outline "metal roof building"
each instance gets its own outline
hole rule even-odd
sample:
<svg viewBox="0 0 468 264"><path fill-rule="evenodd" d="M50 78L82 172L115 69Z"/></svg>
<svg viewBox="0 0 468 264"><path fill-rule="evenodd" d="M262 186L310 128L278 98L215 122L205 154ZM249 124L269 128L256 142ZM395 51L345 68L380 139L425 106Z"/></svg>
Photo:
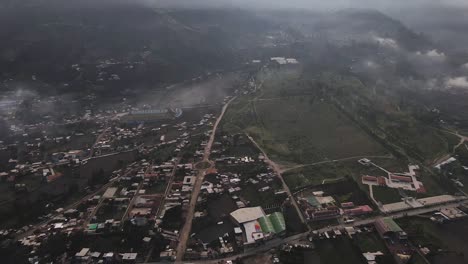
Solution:
<svg viewBox="0 0 468 264"><path fill-rule="evenodd" d="M276 233L280 233L285 231L286 230L286 226L284 216L283 214L279 212L276 212L271 214L270 213L269 217L271 221L272 222Z"/></svg>
<svg viewBox="0 0 468 264"><path fill-rule="evenodd" d="M406 238L406 234L401 228L393 219L389 217L384 217L386 218L381 218L376 220L375 225L377 232L383 237L388 237L394 235L396 235L399 239L403 239Z"/></svg>
<svg viewBox="0 0 468 264"><path fill-rule="evenodd" d="M234 211L230 213L231 216L237 224L240 224L251 221L256 220L265 216L263 209L259 206L255 207L251 207L241 208Z"/></svg>
<svg viewBox="0 0 468 264"><path fill-rule="evenodd" d="M258 221L264 233L271 233L276 234L284 232L286 228L285 222L283 214L279 212L275 212L267 216L261 217L263 218L258 219Z"/></svg>

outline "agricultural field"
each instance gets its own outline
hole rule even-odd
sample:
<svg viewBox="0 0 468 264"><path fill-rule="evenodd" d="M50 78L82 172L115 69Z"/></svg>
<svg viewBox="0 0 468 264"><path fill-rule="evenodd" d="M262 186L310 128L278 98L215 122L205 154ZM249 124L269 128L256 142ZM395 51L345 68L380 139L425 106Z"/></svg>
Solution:
<svg viewBox="0 0 468 264"><path fill-rule="evenodd" d="M354 77L331 74L322 74L316 77L318 83L322 83L326 88L326 92L329 98L340 111L347 116L374 138L384 145L387 149L404 157L417 160L421 162L428 163L452 151L454 139L437 128L439 119L436 114L429 111L419 101L409 98L398 96L384 86L380 87L370 87Z"/></svg>
<svg viewBox="0 0 468 264"><path fill-rule="evenodd" d="M328 183L343 179L347 176L350 176L350 171L341 163L326 163L313 166L308 166L290 170L284 173L283 176L288 186L293 190L303 187L311 185L320 185L328 182Z"/></svg>
<svg viewBox="0 0 468 264"><path fill-rule="evenodd" d="M373 194L375 199L383 204L386 204L400 202L402 201L402 197L399 193L398 189L391 188L378 186L373 186Z"/></svg>
<svg viewBox="0 0 468 264"><path fill-rule="evenodd" d="M301 167L291 168L282 173L284 178L290 188L293 189L304 187L310 185L318 185L326 183L330 183L349 177L353 178L364 190L368 188L365 186L361 186L361 176L364 175L385 176L384 172L372 166L363 166L357 162L358 158L354 158L345 160L333 162L324 162L316 164L305 165ZM387 157L373 158L372 160L383 167L396 172L408 170L404 162L390 156Z"/></svg>
<svg viewBox="0 0 468 264"><path fill-rule="evenodd" d="M465 219L440 225L432 222L430 220L416 217L398 219L397 222L408 234L410 241L414 244L429 248L431 252L428 257L429 261L436 264L449 263L459 264L463 263L467 263L468 259L467 255L468 251L468 245L465 241L468 233L467 220Z"/></svg>
<svg viewBox="0 0 468 264"><path fill-rule="evenodd" d="M452 151L454 139L449 135L418 120L412 117L410 113L391 111L390 112L380 111L376 111L371 119L368 115L362 119L361 123L366 126L380 136L388 145L402 153L409 158L415 159L428 164ZM374 111L371 105L367 111Z"/></svg>
<svg viewBox="0 0 468 264"><path fill-rule="evenodd" d="M304 97L296 97L259 100L250 103L245 107L249 108L239 110L250 114L252 118L242 119L242 114L235 114L236 107L229 111L226 119L234 123L239 122L238 126L255 138L275 161L304 164L331 159L337 159L355 156L370 155L386 155L386 150L344 116L336 110L334 106L325 102L314 100L314 97L302 96Z"/></svg>
<svg viewBox="0 0 468 264"><path fill-rule="evenodd" d="M408 103L396 101L391 95L374 91L355 78L323 73L316 76L303 76L302 68L297 68L269 69L262 70L256 77L257 87L251 96L241 97L235 100L227 112L222 126L225 131L248 133L259 143L274 161L284 166L294 166L294 164L308 164L320 161L346 158L358 156L381 156L390 153L402 159L415 160L422 163L429 164L453 151L453 147L458 143L457 137L439 130L430 124L413 116L414 108Z"/></svg>
<svg viewBox="0 0 468 264"><path fill-rule="evenodd" d="M346 263L352 264L365 263L365 261L358 247L354 244L352 240L347 237L340 237L335 239L331 239L321 240L316 243L316 248L317 252L320 257L320 263L326 264L330 264L343 263L343 260L346 259Z"/></svg>

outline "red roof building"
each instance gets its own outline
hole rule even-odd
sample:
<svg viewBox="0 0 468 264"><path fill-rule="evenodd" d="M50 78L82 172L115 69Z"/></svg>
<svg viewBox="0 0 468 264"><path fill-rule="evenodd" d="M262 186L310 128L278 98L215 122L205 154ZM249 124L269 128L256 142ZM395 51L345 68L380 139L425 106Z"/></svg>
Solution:
<svg viewBox="0 0 468 264"><path fill-rule="evenodd" d="M311 219L314 220L322 220L335 218L339 216L340 214L340 212L338 208L337 207L334 207L326 209L322 210L308 210L307 212Z"/></svg>
<svg viewBox="0 0 468 264"><path fill-rule="evenodd" d="M181 189L183 185L183 183L181 182L173 182L172 185L172 190Z"/></svg>
<svg viewBox="0 0 468 264"><path fill-rule="evenodd" d="M416 191L418 193L426 193L426 190L424 186L420 186Z"/></svg>
<svg viewBox="0 0 468 264"><path fill-rule="evenodd" d="M381 186L385 186L387 185L386 182L386 178L382 176L378 177L378 181L377 179L379 185Z"/></svg>
<svg viewBox="0 0 468 264"><path fill-rule="evenodd" d="M368 181L377 182L377 177L373 176L365 175L366 176L362 176L362 180Z"/></svg>
<svg viewBox="0 0 468 264"><path fill-rule="evenodd" d="M62 176L62 173L54 173L56 174L48 175L47 178L47 182L51 182L54 181Z"/></svg>
<svg viewBox="0 0 468 264"><path fill-rule="evenodd" d="M411 177L404 176L392 175L394 174L390 175L390 179L393 181L394 180L402 182L411 182L413 181Z"/></svg>
<svg viewBox="0 0 468 264"><path fill-rule="evenodd" d="M341 203L341 207L344 208L351 208L355 206L353 202L344 202L346 203Z"/></svg>
<svg viewBox="0 0 468 264"><path fill-rule="evenodd" d="M217 174L218 173L216 168L210 168L206 171L206 175L211 174Z"/></svg>
<svg viewBox="0 0 468 264"><path fill-rule="evenodd" d="M350 209L346 209L345 208L344 213L348 215L353 215L353 216L357 215L361 215L371 213L373 212L373 210L370 206L366 205L362 205L364 206L360 206Z"/></svg>

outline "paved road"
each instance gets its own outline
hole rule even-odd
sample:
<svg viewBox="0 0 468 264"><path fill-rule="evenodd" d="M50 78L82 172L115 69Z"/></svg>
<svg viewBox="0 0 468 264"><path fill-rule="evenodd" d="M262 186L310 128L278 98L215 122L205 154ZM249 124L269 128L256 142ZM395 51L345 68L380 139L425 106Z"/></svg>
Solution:
<svg viewBox="0 0 468 264"><path fill-rule="evenodd" d="M296 200L290 190L288 186L284 180L281 173L282 172L280 166L270 159L269 158L266 153L249 134L247 136L251 141L262 153L264 157L265 162L269 164L273 169L278 177L282 183L283 188L286 192L289 198L289 199L295 208L300 219L303 224L307 225L307 223L298 205Z"/></svg>
<svg viewBox="0 0 468 264"><path fill-rule="evenodd" d="M188 209L185 222L179 236L179 243L177 247L177 252L176 259L179 263L183 258L184 254L186 250L186 244L188 240L190 233L197 200L199 195L207 168L199 170L194 184ZM217 128L225 113L227 109L230 104L236 97L232 97L223 107L221 112L214 125L208 142L205 148L202 162L209 162L209 158L214 140Z"/></svg>
<svg viewBox="0 0 468 264"><path fill-rule="evenodd" d="M219 263L223 261L232 260L264 252L277 247L283 244L296 242L300 240L306 239L310 232L306 232L283 238L279 238L273 239L267 242L263 245L250 249L246 249L245 252L220 259L199 261L188 261L185 263ZM386 215L395 219L401 218L407 216L412 216L429 213L441 209L439 208L453 207L458 206L462 204L467 202L466 198L460 201L448 203L443 205L438 205L422 208L413 209L408 211L400 212ZM350 224L341 224L327 227L316 230L321 233L331 231L338 229L343 229L348 226L357 227L362 226L369 225L374 223L376 219L383 217L381 216L374 216L372 217L356 221Z"/></svg>

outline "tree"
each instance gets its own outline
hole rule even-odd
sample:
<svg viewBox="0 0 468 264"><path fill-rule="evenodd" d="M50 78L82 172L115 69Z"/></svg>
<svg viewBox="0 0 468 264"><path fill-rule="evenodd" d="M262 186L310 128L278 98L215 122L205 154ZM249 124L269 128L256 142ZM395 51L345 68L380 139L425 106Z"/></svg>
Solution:
<svg viewBox="0 0 468 264"><path fill-rule="evenodd" d="M38 251L39 255L50 255L50 260L53 260L59 256L66 252L67 238L66 234L59 232L60 233L53 234L49 236L45 243L42 243Z"/></svg>
<svg viewBox="0 0 468 264"><path fill-rule="evenodd" d="M108 180L103 169L102 168L92 174L91 178L88 180L88 184L91 185L105 184Z"/></svg>

